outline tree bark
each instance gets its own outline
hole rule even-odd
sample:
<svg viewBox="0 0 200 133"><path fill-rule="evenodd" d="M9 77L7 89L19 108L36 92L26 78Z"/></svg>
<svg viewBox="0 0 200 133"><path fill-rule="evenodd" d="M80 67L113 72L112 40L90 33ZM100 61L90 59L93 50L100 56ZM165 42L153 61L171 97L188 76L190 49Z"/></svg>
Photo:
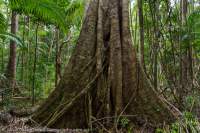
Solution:
<svg viewBox="0 0 200 133"><path fill-rule="evenodd" d="M13 87L14 89L15 84L16 72L16 58L17 54L16 56L17 53L16 42L12 40L10 42L10 50L9 61L7 67L6 76L8 79L9 83L12 89ZM18 30L18 17L16 12L14 11L12 11L11 24L11 33L16 35L16 34Z"/></svg>
<svg viewBox="0 0 200 133"><path fill-rule="evenodd" d="M34 106L36 97L35 96L36 82L36 75L37 67L38 53L38 36L39 22L36 26L35 35L35 41L34 56L34 60L33 69L33 73L32 77L33 75L32 80L32 106Z"/></svg>
<svg viewBox="0 0 200 133"><path fill-rule="evenodd" d="M57 28L55 29L56 33L55 41L56 49L56 61L55 68L56 66L55 79L55 86L57 86L61 78L61 50L59 44L60 32L59 34L60 30Z"/></svg>
<svg viewBox="0 0 200 133"><path fill-rule="evenodd" d="M180 45L180 80L179 95L179 104L181 109L184 109L183 105L184 103L184 97L187 95L191 88L192 82L192 52L192 48L190 44L185 44L190 42L182 42ZM186 0L182 0L180 1L181 15L180 13L181 21L181 25L184 26L185 26L187 18L188 8L188 1Z"/></svg>
<svg viewBox="0 0 200 133"><path fill-rule="evenodd" d="M142 120L147 120L153 124L161 123L164 121L168 122L180 113L164 99L156 93L148 81L142 68L138 62L137 62L135 49L133 47L131 39L131 35L129 29L129 15L128 0L92 0L88 9L79 39L61 80L56 88L50 95L46 101L42 104L32 117L33 120L48 127L61 128L86 128L92 125L96 125L96 122L91 123L91 118L99 119L106 117L113 117L118 119L108 121L112 123L117 121L124 115L136 116L129 119L134 122L145 122Z"/></svg>
<svg viewBox="0 0 200 133"><path fill-rule="evenodd" d="M21 78L22 84L24 81L24 69L25 65L24 67L25 63L25 55L24 48L21 53L22 54L21 61ZM25 45L25 41L26 29L26 24L27 20L26 22L26 16L24 16L23 19L23 29L22 40Z"/></svg>
<svg viewBox="0 0 200 133"><path fill-rule="evenodd" d="M138 3L138 13L139 19L140 33L140 58L141 64L144 70L145 70L145 66L144 53L144 24L143 9L143 0L139 0L137 1Z"/></svg>

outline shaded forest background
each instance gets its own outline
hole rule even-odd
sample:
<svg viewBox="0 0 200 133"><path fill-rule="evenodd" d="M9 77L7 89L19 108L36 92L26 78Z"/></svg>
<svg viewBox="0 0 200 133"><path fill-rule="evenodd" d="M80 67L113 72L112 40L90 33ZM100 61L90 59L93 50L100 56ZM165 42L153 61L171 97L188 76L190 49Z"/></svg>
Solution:
<svg viewBox="0 0 200 133"><path fill-rule="evenodd" d="M49 95L58 83L61 77L76 44L81 28L83 19L88 6L89 1L77 0L42 0L38 1L30 0L0 0L0 59L0 92L2 96L1 103L2 109L7 110L14 107L31 107L39 104ZM130 27L132 40L137 52L137 56L148 78L157 92L162 95L176 107L180 109L185 115L186 119L192 123L195 122L194 127L200 116L200 22L200 5L199 1L193 0L142 0L130 1ZM127 118L124 123L126 124Z"/></svg>

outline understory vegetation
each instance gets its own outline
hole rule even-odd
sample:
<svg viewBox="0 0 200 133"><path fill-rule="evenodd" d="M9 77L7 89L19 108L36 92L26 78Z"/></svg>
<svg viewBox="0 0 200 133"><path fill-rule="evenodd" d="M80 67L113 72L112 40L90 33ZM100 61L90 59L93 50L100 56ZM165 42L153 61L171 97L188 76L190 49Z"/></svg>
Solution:
<svg viewBox="0 0 200 133"><path fill-rule="evenodd" d="M67 126L63 123L56 125L66 111L71 110L75 112L70 115L81 111L73 109L66 107L76 105L78 99L83 99L80 103L89 102L88 113L87 125L82 128L89 127L92 131L97 128L102 132L113 132L114 128L122 132L133 133L137 131L145 132L166 133L200 133L200 4L198 0L111 0L120 2L119 11L119 22L115 23L111 14L115 8L109 12L110 4L105 4L107 0L0 0L0 97L0 109L7 112L15 110L28 109L38 106L45 102L45 99L52 98L55 102L49 101L53 106L49 107L49 111L50 115L40 112L33 113L33 118L36 122L41 120L41 126L46 125L51 128L62 128ZM139 97L132 100L144 99L144 102L148 104L148 95L157 96L165 102L170 107L166 109L159 103L152 107L158 115L165 116L171 111L175 115L174 110L178 112L177 118L169 122L162 121L157 125L153 124L155 120L144 115L138 116L141 102L133 105L139 108L134 110L137 114L130 115L127 113L123 114L127 107L120 109L122 103L129 103L129 98L131 99L131 94L127 97L123 91L114 91L111 89L126 86L136 82L142 82L135 85L141 90L146 87L147 89L141 92ZM129 21L130 39L136 53L136 60L128 59L136 62L128 62L123 58L125 54L131 51L123 47L127 33L124 28L127 21ZM124 19L124 9L121 1L129 1L129 20ZM119 31L118 41L112 38L112 24L119 23L118 30L113 29L114 33ZM129 67L132 63L137 67L136 71L130 71L130 75L136 73L136 77L134 81L128 76L129 72ZM119 96L128 98L124 101L116 99L108 102L105 97L112 99ZM96 38L93 50L88 43ZM87 34L91 33L94 27L94 35L87 40ZM152 111L146 112L149 107L144 108L144 113L151 115ZM95 10L95 2L90 1L98 1L97 10ZM66 88L68 84L77 86L70 88ZM54 98L53 94L57 95L63 95L59 98ZM72 98L66 104L65 97ZM109 122L116 123L111 129ZM119 56L115 50L122 49ZM110 105L107 111L103 104ZM111 58L107 59L107 55L113 57L114 61L112 62ZM134 56L131 52L126 58ZM99 15L95 17L92 13L92 11ZM107 112L116 116L107 116ZM43 119L41 114L42 114L49 119ZM108 91L101 88L108 88L112 88ZM143 79L148 82L143 85ZM42 112L46 109L39 107ZM70 76L77 72L77 76ZM126 93L133 93L128 89ZM86 53L87 58L81 54ZM96 63L92 58L97 58ZM74 81L68 80L69 76ZM98 21L102 18L102 24ZM97 91L89 91L95 88ZM60 90L59 94L54 91ZM90 25L94 19L95 23ZM51 105L45 104L47 108ZM72 94L65 94L70 91ZM121 68L119 62L122 61ZM123 82L127 79L127 84ZM149 88L153 88L153 93ZM59 106L58 102L63 102ZM110 22L107 18L113 20ZM119 47L113 47L119 44ZM112 92L117 95L111 95ZM81 108L86 106L80 105ZM53 108L59 109L54 111ZM126 73L125 77L122 73ZM73 91L77 88L77 92ZM102 108L98 106L102 104ZM103 45L101 48L99 44ZM137 88L134 93L138 91Z"/></svg>

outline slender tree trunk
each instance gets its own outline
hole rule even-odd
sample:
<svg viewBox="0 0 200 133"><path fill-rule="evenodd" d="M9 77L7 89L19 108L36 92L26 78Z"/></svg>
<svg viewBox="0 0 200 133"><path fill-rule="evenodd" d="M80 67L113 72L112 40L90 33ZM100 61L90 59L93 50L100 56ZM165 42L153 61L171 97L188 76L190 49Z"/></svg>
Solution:
<svg viewBox="0 0 200 133"><path fill-rule="evenodd" d="M117 125L120 118L125 115L131 115L130 120L133 122L139 121L144 124L146 118L150 123L155 124L165 121L168 122L176 117L180 113L163 98L157 94L150 84L141 66L137 61L135 49L133 48L129 26L129 15L128 0L92 0L88 9L78 42L68 64L65 69L64 75L55 90L50 95L46 101L39 108L32 117L33 120L48 127L61 128L86 128L91 126L91 119L94 120L106 117L113 118L108 120L110 126L114 121ZM94 122L93 121L92 126L98 126L98 123Z"/></svg>
<svg viewBox="0 0 200 133"><path fill-rule="evenodd" d="M61 75L61 56L60 58L61 54L59 43L59 32L60 32L58 28L56 28L56 35L55 39L56 47L56 73L55 82L55 86L57 86L59 81L60 81Z"/></svg>
<svg viewBox="0 0 200 133"><path fill-rule="evenodd" d="M35 101L35 91L36 87L35 89L36 85L35 87L36 75L37 63L38 53L37 55L38 49L38 32L39 24L37 24L35 34L36 34L35 41L35 46L34 57L33 72L32 87L32 104L34 107Z"/></svg>
<svg viewBox="0 0 200 133"><path fill-rule="evenodd" d="M135 25L134 34L133 32L134 35L133 40L134 38L133 42L134 44L137 44L137 39L138 41L137 37L138 27L138 14L137 16L138 13L136 11L135 18L135 23L136 21ZM137 45L136 45L136 49L137 49Z"/></svg>
<svg viewBox="0 0 200 133"><path fill-rule="evenodd" d="M152 20L154 22L153 26L153 30L154 34L152 37L153 37L153 47L152 45L153 49L152 51L153 61L153 84L155 89L157 90L158 88L158 60L159 46L160 36L159 21L159 12L158 14L159 10L158 11L159 7L158 9L159 3L159 1L154 2L153 3L151 2L149 3L151 12Z"/></svg>
<svg viewBox="0 0 200 133"><path fill-rule="evenodd" d="M22 53L21 66L21 80L23 84L24 78L24 66L25 62L24 64L25 58L25 53L23 47L22 49ZM26 30L25 32L26 28L25 29L26 25L26 18L24 15L23 21L24 19L23 24L23 34L22 39L24 40L22 40L25 45L25 34Z"/></svg>
<svg viewBox="0 0 200 133"><path fill-rule="evenodd" d="M32 42L30 38L28 38L27 48L27 52L26 61L27 59L26 64L26 69L27 67L26 72L26 85L30 88L31 88L31 84L30 79L31 75L30 77L31 73L31 62L30 64L31 60L30 47L32 46ZM26 19L27 21L28 30L27 33L29 37L31 33L31 25L30 21L31 23L30 18L28 15ZM31 93L31 90L30 91Z"/></svg>
<svg viewBox="0 0 200 133"><path fill-rule="evenodd" d="M139 0L137 1L138 3L138 13L139 19L140 33L140 58L141 64L143 67L145 71L145 67L144 52L144 25L143 10L143 0Z"/></svg>
<svg viewBox="0 0 200 133"><path fill-rule="evenodd" d="M13 88L15 87L16 73L16 65L17 49L16 42L11 40L10 43L10 51L9 60L7 68L6 77L8 78L11 88L15 89ZM16 35L16 34L18 30L18 17L16 12L14 11L12 11L11 24L11 33Z"/></svg>
<svg viewBox="0 0 200 133"><path fill-rule="evenodd" d="M2 44L3 46L1 52L1 70L3 73L4 69L4 50L5 48L5 44L4 40Z"/></svg>
<svg viewBox="0 0 200 133"><path fill-rule="evenodd" d="M188 85L189 81L188 83L188 61L187 52L187 48L184 47L184 42L180 42L180 82L179 93L178 91L179 95L179 105L182 107L179 107L183 109L183 103L184 97L186 94L189 86ZM186 23L187 12L188 8L187 5L187 0L181 0L180 3L181 12L180 14L181 20L181 24L183 27Z"/></svg>

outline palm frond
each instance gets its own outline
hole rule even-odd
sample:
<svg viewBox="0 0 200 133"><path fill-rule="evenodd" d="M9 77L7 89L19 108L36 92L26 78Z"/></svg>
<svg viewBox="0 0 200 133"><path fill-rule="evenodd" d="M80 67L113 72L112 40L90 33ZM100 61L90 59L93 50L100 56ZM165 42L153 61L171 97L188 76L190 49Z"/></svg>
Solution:
<svg viewBox="0 0 200 133"><path fill-rule="evenodd" d="M65 17L64 10L57 5L56 3L51 0L10 0L10 5L11 9L16 11L20 13L28 14L29 15L31 14L38 18L41 21L45 22L52 23L59 27L65 31L66 27L66 23L64 17Z"/></svg>
<svg viewBox="0 0 200 133"><path fill-rule="evenodd" d="M76 25L80 27L81 21L82 21L82 17L84 12L84 1L82 0L74 0L70 2L69 6L67 6L66 11L66 20L68 24L72 24Z"/></svg>
<svg viewBox="0 0 200 133"><path fill-rule="evenodd" d="M9 39L16 42L20 47L23 47L24 45L21 39L22 38L20 38L17 36L11 33L3 32L4 33L0 33L0 38L7 39Z"/></svg>

